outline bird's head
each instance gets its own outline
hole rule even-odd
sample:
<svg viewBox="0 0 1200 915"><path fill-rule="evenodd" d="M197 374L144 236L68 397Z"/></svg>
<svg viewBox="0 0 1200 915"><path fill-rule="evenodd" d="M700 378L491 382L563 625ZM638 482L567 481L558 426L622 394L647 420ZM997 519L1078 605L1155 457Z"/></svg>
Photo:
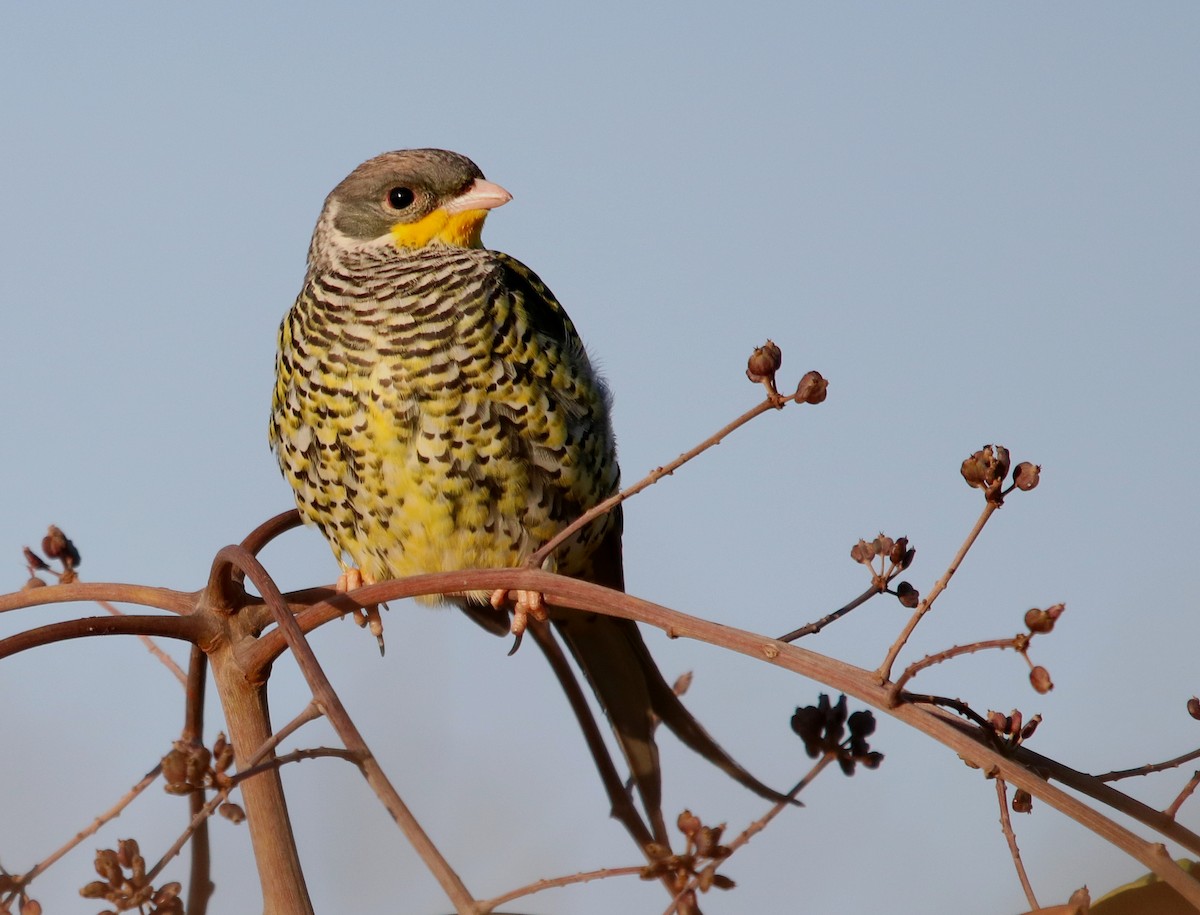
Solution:
<svg viewBox="0 0 1200 915"><path fill-rule="evenodd" d="M360 165L332 191L326 201L323 221L328 219L332 229L352 244L376 241L389 242L400 248L414 249L437 244L459 247L481 247L480 233L488 211L509 201L512 195L499 185L486 181L480 169L467 157L441 149L414 149L385 153Z"/></svg>

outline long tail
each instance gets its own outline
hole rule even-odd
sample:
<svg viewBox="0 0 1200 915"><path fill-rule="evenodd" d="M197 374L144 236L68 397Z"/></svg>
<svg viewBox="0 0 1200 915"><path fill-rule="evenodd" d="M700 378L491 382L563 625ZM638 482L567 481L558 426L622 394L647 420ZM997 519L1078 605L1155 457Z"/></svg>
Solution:
<svg viewBox="0 0 1200 915"><path fill-rule="evenodd" d="M728 754L686 708L664 678L650 654L635 623L607 616L573 613L568 616L555 614L555 625L598 698L614 730L656 834L661 827L661 772L654 732L656 719L660 719L683 743L750 790L767 799L778 802L786 797L758 780Z"/></svg>

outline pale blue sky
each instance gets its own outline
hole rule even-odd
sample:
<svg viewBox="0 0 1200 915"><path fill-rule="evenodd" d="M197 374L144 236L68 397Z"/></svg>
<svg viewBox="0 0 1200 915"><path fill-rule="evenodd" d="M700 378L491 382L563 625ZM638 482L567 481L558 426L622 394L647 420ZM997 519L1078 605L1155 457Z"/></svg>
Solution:
<svg viewBox="0 0 1200 915"><path fill-rule="evenodd" d="M959 661L917 681L987 708L1045 714L1034 748L1097 772L1177 755L1200 742L1183 704L1194 691L1199 622L1189 554L1200 506L1188 455L1197 454L1200 8L1191 3L637 4L107 4L10 4L0 28L1 299L8 343L0 377L8 396L0 591L21 585L20 549L56 522L78 541L84 578L199 588L214 552L292 502L265 442L276 325L300 286L309 234L326 192L361 160L387 149L435 144L468 154L515 198L489 220L484 241L531 264L566 305L616 392L615 420L629 481L695 443L758 399L742 373L747 353L769 335L783 347L786 381L816 367L832 382L826 405L766 417L628 506L626 552L630 591L687 611L775 635L838 606L867 584L847 553L858 536L909 534L919 553L910 580L923 591L939 576L980 508L957 474L961 458L988 441L1044 466L1042 487L1001 511L915 640L909 655L1017 631L1025 609L1065 600L1068 615L1035 652L1059 688L1038 697L1012 654ZM335 684L405 797L474 890L487 896L529 879L638 861L607 808L581 739L540 655L490 639L455 615L399 603L388 618L388 657L349 624L328 626L313 640ZM727 865L738 891L706 901L705 912L1020 911L1024 903L997 826L993 787L941 748L885 719L875 741L889 756L879 772L825 776L797 810ZM0 664L5 726L0 743L0 865L22 871L107 807L166 751L180 724L181 698L172 680L132 641L67 644ZM448 907L352 768L317 760L287 772L317 911L439 913ZM809 765L787 719L820 688L744 660L648 635L667 677L695 668L691 706L739 759L781 787ZM1106 888L1140 871L1041 804L1016 825L1042 904L1062 901L1077 884ZM741 828L763 805L665 736L666 805ZM658 886L610 880L521 903L529 913L659 912L665 905ZM880 601L805 646L874 667L904 616ZM331 582L337 571L319 536L309 530L288 535L264 557L285 588ZM216 912L253 912L246 830L217 824ZM106 834L165 846L183 821L183 803L157 796ZM86 912L74 889L89 879L91 844L36 886L48 912ZM293 668L279 664L272 701L281 722L305 701ZM1187 773L1132 785L1150 804L1166 805ZM42 609L0 620L0 635L64 615ZM317 725L297 745L332 741Z"/></svg>

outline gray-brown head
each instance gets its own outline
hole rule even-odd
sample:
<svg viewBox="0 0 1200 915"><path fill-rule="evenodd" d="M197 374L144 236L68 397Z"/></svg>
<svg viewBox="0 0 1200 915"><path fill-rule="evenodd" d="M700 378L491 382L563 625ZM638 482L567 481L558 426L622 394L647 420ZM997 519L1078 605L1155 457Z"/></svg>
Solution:
<svg viewBox="0 0 1200 915"><path fill-rule="evenodd" d="M504 188L485 180L480 169L467 157L441 149L412 149L386 153L362 163L328 195L319 225L331 236L324 241L349 245L378 241L402 248L420 248L430 245L481 247L480 234L488 211L509 201L512 197Z"/></svg>

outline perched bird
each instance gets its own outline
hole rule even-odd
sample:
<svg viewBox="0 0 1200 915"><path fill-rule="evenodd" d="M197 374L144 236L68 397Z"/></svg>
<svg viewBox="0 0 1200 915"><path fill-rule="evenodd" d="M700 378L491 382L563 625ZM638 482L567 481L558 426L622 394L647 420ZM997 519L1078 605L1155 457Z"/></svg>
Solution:
<svg viewBox="0 0 1200 915"><path fill-rule="evenodd" d="M540 279L519 260L481 246L481 228L490 210L512 199L465 156L436 148L387 152L360 165L329 194L314 231L303 289L281 324L269 438L303 517L323 531L343 569L342 587L429 572L516 566L574 519L618 489L619 474L607 392L566 312ZM588 680L616 733L657 840L665 840L655 719L661 719L684 743L761 796L780 798L735 762L687 711L657 668L634 622L550 607L552 621ZM558 549L546 566L566 575L623 590L620 508L581 529ZM492 609L505 593L471 592L425 599L455 603L489 630L507 632L507 614ZM540 595L517 593L518 613L541 613Z"/></svg>

